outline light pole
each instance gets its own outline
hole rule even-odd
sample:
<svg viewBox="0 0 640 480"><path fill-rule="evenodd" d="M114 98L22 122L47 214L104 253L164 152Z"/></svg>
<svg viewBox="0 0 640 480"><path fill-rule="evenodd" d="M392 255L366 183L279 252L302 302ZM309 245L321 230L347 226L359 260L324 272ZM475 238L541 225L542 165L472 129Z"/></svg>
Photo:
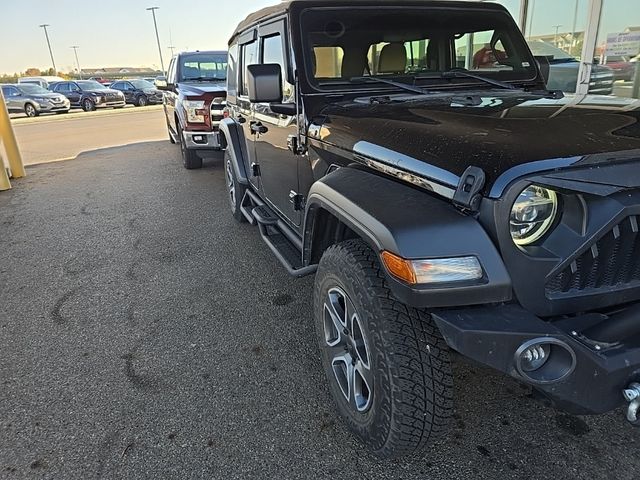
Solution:
<svg viewBox="0 0 640 480"><path fill-rule="evenodd" d="M71 46L70 49L71 47L74 51L76 62L77 67L80 78L82 81L82 75L80 66L78 58L77 49L80 47L78 46Z"/></svg>
<svg viewBox="0 0 640 480"><path fill-rule="evenodd" d="M44 29L44 30L47 43L52 63L54 72L54 75L57 75L57 71L52 51L49 38L47 28L51 25L47 24L42 24L38 26Z"/></svg>
<svg viewBox="0 0 640 480"><path fill-rule="evenodd" d="M165 73L164 65L163 60L160 43L155 13L155 10L159 9L159 7L150 7L145 9L148 11L151 11L152 13L154 24L157 43L158 50L160 58L161 66L163 74Z"/></svg>
<svg viewBox="0 0 640 480"><path fill-rule="evenodd" d="M557 42L558 36L558 32L560 27L562 27L562 25L552 25L552 28L555 28L554 43L557 48L558 46L558 40Z"/></svg>
<svg viewBox="0 0 640 480"><path fill-rule="evenodd" d="M171 53L171 57L173 57L174 53L175 46L174 48L174 46L169 46L166 48L170 49Z"/></svg>

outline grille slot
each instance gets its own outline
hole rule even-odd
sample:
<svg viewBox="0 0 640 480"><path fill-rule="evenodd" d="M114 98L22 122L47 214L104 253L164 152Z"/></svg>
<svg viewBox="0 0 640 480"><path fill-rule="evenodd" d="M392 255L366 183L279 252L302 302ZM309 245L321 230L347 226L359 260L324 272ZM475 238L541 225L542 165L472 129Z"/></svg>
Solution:
<svg viewBox="0 0 640 480"><path fill-rule="evenodd" d="M569 265L547 281L545 291L548 297L557 297L565 294L586 293L597 293L601 289L615 289L619 290L640 285L640 235L638 231L638 218L634 216L629 216L616 225L577 257Z"/></svg>

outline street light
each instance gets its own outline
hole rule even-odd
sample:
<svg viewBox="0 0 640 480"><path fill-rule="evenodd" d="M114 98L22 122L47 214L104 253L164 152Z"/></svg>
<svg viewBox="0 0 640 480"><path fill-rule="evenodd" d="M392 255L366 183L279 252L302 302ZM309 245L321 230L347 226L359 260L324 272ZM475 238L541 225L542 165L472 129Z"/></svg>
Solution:
<svg viewBox="0 0 640 480"><path fill-rule="evenodd" d="M145 9L148 11L151 11L153 16L154 25L157 43L158 50L160 58L161 66L163 74L165 73L164 65L163 60L160 43L155 13L155 10L159 9L159 7L150 7Z"/></svg>
<svg viewBox="0 0 640 480"><path fill-rule="evenodd" d="M170 49L171 53L171 57L173 57L174 53L175 46L174 48L174 46L169 46L166 48Z"/></svg>
<svg viewBox="0 0 640 480"><path fill-rule="evenodd" d="M81 70L78 58L77 49L80 47L78 46L71 46L70 49L71 47L74 51L78 73L80 77L81 81L83 79L82 76Z"/></svg>
<svg viewBox="0 0 640 480"><path fill-rule="evenodd" d="M51 25L47 24L42 24L38 26L44 29L44 30L47 43L52 63L54 72L54 75L57 75L57 71L52 51L49 38L47 28Z"/></svg>
<svg viewBox="0 0 640 480"><path fill-rule="evenodd" d="M552 25L552 28L555 28L554 43L557 48L558 46L558 40L557 42L559 28L563 26L563 25L559 24L561 25Z"/></svg>

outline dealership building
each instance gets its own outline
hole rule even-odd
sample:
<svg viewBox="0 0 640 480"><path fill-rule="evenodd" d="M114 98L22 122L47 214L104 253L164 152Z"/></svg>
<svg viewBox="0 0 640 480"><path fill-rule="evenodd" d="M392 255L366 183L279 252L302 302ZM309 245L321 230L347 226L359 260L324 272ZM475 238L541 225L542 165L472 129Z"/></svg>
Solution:
<svg viewBox="0 0 640 480"><path fill-rule="evenodd" d="M518 23L535 55L544 55L551 59L552 67L554 62L571 62L576 74L568 81L564 75L561 89L569 92L586 93L611 93L622 97L640 98L640 15L639 0L494 0L507 8ZM605 71L614 76L611 89L593 88Z"/></svg>

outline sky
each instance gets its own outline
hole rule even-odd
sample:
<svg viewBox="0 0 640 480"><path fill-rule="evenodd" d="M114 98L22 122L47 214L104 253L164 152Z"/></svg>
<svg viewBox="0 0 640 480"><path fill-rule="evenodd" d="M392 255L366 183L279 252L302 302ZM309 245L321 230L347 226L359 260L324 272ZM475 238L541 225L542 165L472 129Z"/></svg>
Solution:
<svg viewBox="0 0 640 480"><path fill-rule="evenodd" d="M228 39L238 23L250 13L265 6L275 4L277 0L26 0L0 0L0 73L20 72L32 67L43 69L52 67L43 29L38 25L49 24L48 30L57 70L66 72L75 69L73 45L79 46L78 55L81 68L120 67L159 67L160 63L152 15L145 7L158 6L156 16L164 61L167 68L171 52L167 47L173 45L178 50L226 49Z"/></svg>
<svg viewBox="0 0 640 480"><path fill-rule="evenodd" d="M174 46L176 51L191 49L225 49L228 39L238 22L255 10L278 2L278 0L16 0L0 0L0 73L21 72L31 67L47 69L51 64L43 29L37 26L44 23L51 25L48 29L57 69L66 72L76 69L72 45L77 45L81 68L122 67L160 67L152 16L146 7L158 6L156 13L162 51L166 68L170 55L169 46ZM553 33L557 24L560 32L572 31L576 1L579 7L579 13L576 19L576 31L585 29L588 0L530 0L535 10L532 27L532 35ZM600 27L599 42L609 33L621 32L627 26L640 25L640 11L637 0L604 0L604 13ZM498 0L517 17L521 0Z"/></svg>

